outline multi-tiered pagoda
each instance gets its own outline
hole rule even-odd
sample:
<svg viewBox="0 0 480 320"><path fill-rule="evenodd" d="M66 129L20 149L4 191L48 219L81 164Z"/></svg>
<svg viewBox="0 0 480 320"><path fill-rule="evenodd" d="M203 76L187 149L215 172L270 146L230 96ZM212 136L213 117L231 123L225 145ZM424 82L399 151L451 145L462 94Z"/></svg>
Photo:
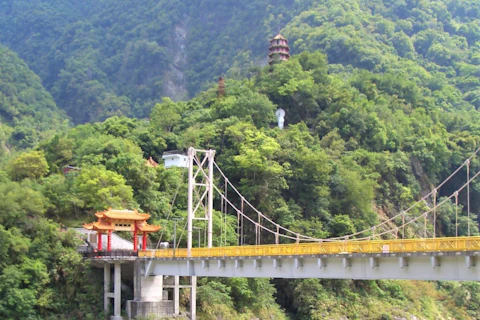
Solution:
<svg viewBox="0 0 480 320"><path fill-rule="evenodd" d="M289 59L290 58L288 40L280 34L279 34L274 37L274 38L270 40L269 55L268 54L269 60L269 64L271 65L279 61L285 61Z"/></svg>

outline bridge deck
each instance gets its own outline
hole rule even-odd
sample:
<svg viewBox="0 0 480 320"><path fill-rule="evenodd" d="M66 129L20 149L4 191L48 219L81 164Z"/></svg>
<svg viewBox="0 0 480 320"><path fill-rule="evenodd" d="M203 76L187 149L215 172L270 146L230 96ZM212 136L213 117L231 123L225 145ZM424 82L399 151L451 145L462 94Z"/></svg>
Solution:
<svg viewBox="0 0 480 320"><path fill-rule="evenodd" d="M480 236L473 237L457 237L418 239L369 240L356 240L325 242L294 244L264 245L253 245L206 248L192 248L190 258L196 258L223 257L250 257L273 256L294 256L317 255L354 254L397 253L453 252L470 251L480 251ZM144 258L189 258L187 249L181 248L176 250L170 249L150 250L140 251L137 257Z"/></svg>
<svg viewBox="0 0 480 320"><path fill-rule="evenodd" d="M480 237L460 237L454 238L376 240L364 241L356 240L302 244L243 246L209 248L193 248L189 257L186 249L168 249L139 251L137 256L125 256L125 252L96 252L93 260L104 263L135 261L141 266L141 274L146 277L152 275L224 277L314 278L349 279L392 279L480 281L480 268L476 267L480 260Z"/></svg>
<svg viewBox="0 0 480 320"><path fill-rule="evenodd" d="M463 237L451 238L413 239L371 240L356 240L291 244L244 246L218 247L212 248L193 248L190 257L195 258L222 257L237 257L280 256L337 254L372 253L404 253L427 252L472 251L480 251L480 237ZM174 250L172 249L148 250L142 251L137 254L141 258L184 258L188 257L187 249L182 248Z"/></svg>

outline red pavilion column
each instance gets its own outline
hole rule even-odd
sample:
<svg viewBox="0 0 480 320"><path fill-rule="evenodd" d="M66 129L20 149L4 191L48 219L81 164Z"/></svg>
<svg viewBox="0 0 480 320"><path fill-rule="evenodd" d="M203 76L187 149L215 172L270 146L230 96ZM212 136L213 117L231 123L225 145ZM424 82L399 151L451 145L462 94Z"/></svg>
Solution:
<svg viewBox="0 0 480 320"><path fill-rule="evenodd" d="M103 233L99 232L97 234L98 237L97 242L97 251L102 251L103 247L102 249L102 234Z"/></svg>
<svg viewBox="0 0 480 320"><path fill-rule="evenodd" d="M138 242L137 244L138 240L137 231L136 224L134 227L133 242L134 248L134 252L137 252L138 250Z"/></svg>
<svg viewBox="0 0 480 320"><path fill-rule="evenodd" d="M111 238L112 230L110 230L108 231L107 246L107 251L110 252L111 250Z"/></svg>
<svg viewBox="0 0 480 320"><path fill-rule="evenodd" d="M142 244L142 250L146 250L147 246L147 233L145 232L143 233Z"/></svg>

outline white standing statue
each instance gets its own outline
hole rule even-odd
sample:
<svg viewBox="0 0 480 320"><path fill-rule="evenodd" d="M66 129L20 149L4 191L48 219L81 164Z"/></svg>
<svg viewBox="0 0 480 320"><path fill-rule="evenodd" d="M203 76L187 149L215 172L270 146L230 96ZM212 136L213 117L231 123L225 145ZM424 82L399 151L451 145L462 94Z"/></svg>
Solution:
<svg viewBox="0 0 480 320"><path fill-rule="evenodd" d="M280 108L276 110L275 114L278 120L278 127L283 130L284 124L285 111L281 108Z"/></svg>

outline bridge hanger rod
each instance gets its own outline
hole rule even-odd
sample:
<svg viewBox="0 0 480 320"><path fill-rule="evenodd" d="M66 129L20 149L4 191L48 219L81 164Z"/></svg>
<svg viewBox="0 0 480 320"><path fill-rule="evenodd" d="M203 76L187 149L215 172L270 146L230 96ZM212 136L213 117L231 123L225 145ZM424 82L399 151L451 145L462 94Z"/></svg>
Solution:
<svg viewBox="0 0 480 320"><path fill-rule="evenodd" d="M467 207L468 221L467 219L468 227L468 236L470 236L470 185L468 182L467 191ZM467 180L469 180L470 174L470 161L469 159L465 161L465 162L467 166Z"/></svg>
<svg viewBox="0 0 480 320"><path fill-rule="evenodd" d="M458 237L458 191L455 191L455 223L455 232L456 230L455 236Z"/></svg>

